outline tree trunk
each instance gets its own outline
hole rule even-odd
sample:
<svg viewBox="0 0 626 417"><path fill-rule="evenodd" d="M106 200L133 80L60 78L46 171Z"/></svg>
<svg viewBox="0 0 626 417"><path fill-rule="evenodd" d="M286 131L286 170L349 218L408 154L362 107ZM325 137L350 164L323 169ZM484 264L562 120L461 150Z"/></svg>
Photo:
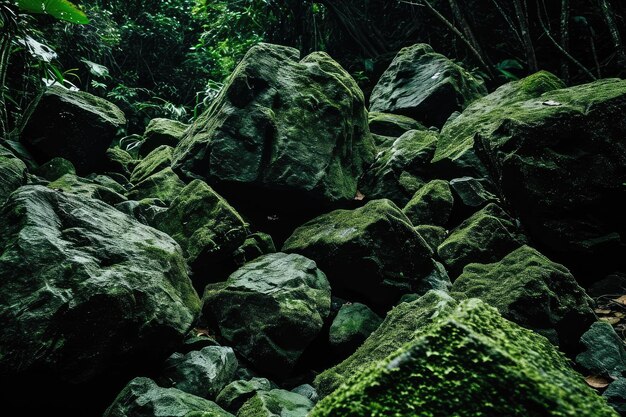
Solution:
<svg viewBox="0 0 626 417"><path fill-rule="evenodd" d="M608 28L617 56L618 60L618 64L624 68L626 65L626 53L624 50L619 30L615 21L613 9L611 5L610 0L598 0L599 6L602 12L603 17Z"/></svg>
<svg viewBox="0 0 626 417"><path fill-rule="evenodd" d="M569 32L570 10L570 0L561 0L561 18L560 20L561 44L565 51L569 52ZM569 66L568 60L564 57L561 62L561 71L562 77L565 83L569 84L570 79Z"/></svg>
<svg viewBox="0 0 626 417"><path fill-rule="evenodd" d="M523 40L526 58L529 69L533 73L538 71L538 66L534 48L530 32L526 1L524 0L513 0L516 17L518 21L522 38Z"/></svg>

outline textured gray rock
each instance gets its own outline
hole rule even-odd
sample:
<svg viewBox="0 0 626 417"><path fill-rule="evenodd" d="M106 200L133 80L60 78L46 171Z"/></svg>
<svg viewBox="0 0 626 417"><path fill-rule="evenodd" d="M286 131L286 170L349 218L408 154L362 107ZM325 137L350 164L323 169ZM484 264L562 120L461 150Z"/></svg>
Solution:
<svg viewBox="0 0 626 417"><path fill-rule="evenodd" d="M25 164L6 148L0 145L0 206L4 203L11 193L26 183L26 179L27 169Z"/></svg>

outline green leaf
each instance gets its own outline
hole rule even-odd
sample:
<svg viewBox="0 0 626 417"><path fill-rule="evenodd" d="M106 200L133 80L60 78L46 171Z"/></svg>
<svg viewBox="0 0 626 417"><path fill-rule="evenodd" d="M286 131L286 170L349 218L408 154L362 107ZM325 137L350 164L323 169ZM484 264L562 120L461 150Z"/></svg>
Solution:
<svg viewBox="0 0 626 417"><path fill-rule="evenodd" d="M85 14L74 4L67 0L16 0L17 6L26 11L31 13L42 14L47 14L61 20L64 20L72 23L83 24L89 23L89 20Z"/></svg>

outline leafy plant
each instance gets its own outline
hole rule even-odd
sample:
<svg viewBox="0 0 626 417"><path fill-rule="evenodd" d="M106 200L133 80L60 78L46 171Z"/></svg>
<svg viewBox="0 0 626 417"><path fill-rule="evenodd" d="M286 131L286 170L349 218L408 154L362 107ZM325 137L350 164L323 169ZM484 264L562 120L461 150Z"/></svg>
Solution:
<svg viewBox="0 0 626 417"><path fill-rule="evenodd" d="M89 18L74 4L67 0L16 0L16 5L21 9L27 12L37 14L47 14L58 19L78 24L89 24Z"/></svg>

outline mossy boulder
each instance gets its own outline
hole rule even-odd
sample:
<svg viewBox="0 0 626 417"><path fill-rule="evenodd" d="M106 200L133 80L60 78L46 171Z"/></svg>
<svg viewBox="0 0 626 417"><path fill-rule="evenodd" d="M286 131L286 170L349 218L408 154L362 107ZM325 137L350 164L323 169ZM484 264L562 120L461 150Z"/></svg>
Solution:
<svg viewBox="0 0 626 417"><path fill-rule="evenodd" d="M322 205L352 200L357 193L357 181L366 166L372 161L375 151L368 125L363 93L350 75L325 53L315 52L300 61L298 50L278 45L258 44L249 50L209 109L189 128L174 154L174 168L187 177L204 179L230 200L232 196L239 197L243 205L264 216L263 209L274 207L279 200L286 210L297 211L310 208L317 203Z"/></svg>
<svg viewBox="0 0 626 417"><path fill-rule="evenodd" d="M232 382L222 389L215 401L220 406L229 412L236 413L246 401L252 397L257 391L269 391L273 388L273 384L268 379L255 377L249 380L240 380Z"/></svg>
<svg viewBox="0 0 626 417"><path fill-rule="evenodd" d="M483 208L490 203L500 204L500 200L495 192L493 183L485 178L461 177L450 180L449 184L453 195L454 201L452 219L466 219L477 211Z"/></svg>
<svg viewBox="0 0 626 417"><path fill-rule="evenodd" d="M79 177L73 174L67 174L48 184L48 187L54 190L60 191L82 197L85 197L102 201L113 206L127 200L125 196L120 194L116 190L88 179Z"/></svg>
<svg viewBox="0 0 626 417"><path fill-rule="evenodd" d="M146 199L153 199L160 200L164 205L168 205L177 198L186 185L170 167L155 173L133 186L126 195L129 199L139 201Z"/></svg>
<svg viewBox="0 0 626 417"><path fill-rule="evenodd" d="M446 226L450 217L454 202L449 183L444 180L433 180L426 184L417 191L403 209L403 213L409 218L414 225L421 225L425 224L430 225Z"/></svg>
<svg viewBox="0 0 626 417"><path fill-rule="evenodd" d="M106 411L102 417L231 417L235 416L223 410L213 402L205 399L182 391L175 388L161 388L153 381L147 378L135 378L124 388Z"/></svg>
<svg viewBox="0 0 626 417"><path fill-rule="evenodd" d="M172 147L176 147L184 135L186 130L189 126L181 122L164 118L155 118L149 122L144 132L143 137L144 138L139 148L139 155L144 157L158 147L165 145Z"/></svg>
<svg viewBox="0 0 626 417"><path fill-rule="evenodd" d="M622 256L626 248L626 220L619 202L626 201L626 122L623 116L626 111L626 80L608 79L545 93L538 97L507 106L507 117L487 130L480 131L476 138L477 152L486 162L504 196L518 213L530 237L567 266L578 269L597 279L605 273L626 269L626 257Z"/></svg>
<svg viewBox="0 0 626 417"><path fill-rule="evenodd" d="M337 210L315 218L296 229L283 246L283 251L298 253L316 261L319 267L327 273L336 295L343 295L349 299L366 299L368 303L385 309L395 303L403 293L412 292L419 284L421 279L429 273L432 267L431 258L432 252L424 240L415 231L411 223L395 204L388 200L375 200L356 210Z"/></svg>
<svg viewBox="0 0 626 417"><path fill-rule="evenodd" d="M115 105L103 99L82 91L72 91L61 86L55 85L47 89L37 104L22 133L22 140L40 164L56 157L62 157L72 162L80 175L85 175L102 167L106 160L106 152L114 139L118 131L126 125L126 120L122 111Z"/></svg>
<svg viewBox="0 0 626 417"><path fill-rule="evenodd" d="M332 348L340 357L346 357L357 349L382 322L382 319L366 305L359 303L347 303L342 306L337 314L330 327L329 334L329 341Z"/></svg>
<svg viewBox="0 0 626 417"><path fill-rule="evenodd" d="M54 181L62 177L67 174L76 175L76 171L74 165L69 161L63 158L58 157L52 159L46 163L42 164L35 170L34 174L48 181Z"/></svg>
<svg viewBox="0 0 626 417"><path fill-rule="evenodd" d="M457 304L455 300L445 293L440 291L431 291L414 301L400 304L391 310L383 322L352 355L339 364L323 372L316 377L314 384L321 397L327 396L338 388L352 376L360 373L397 350L401 346L413 339L418 330L430 324L434 320L445 316L451 312Z"/></svg>
<svg viewBox="0 0 626 417"><path fill-rule="evenodd" d="M575 350L580 337L595 319L592 300L578 284L567 268L550 260L531 247L521 246L496 263L486 264L470 264L465 267L462 273L453 284L452 291L456 297L479 298L497 308L503 317L544 336L553 343L560 346L562 350Z"/></svg>
<svg viewBox="0 0 626 417"><path fill-rule="evenodd" d="M107 148L106 155L106 163L102 169L108 173L119 173L127 179L129 179L132 172L139 161L134 158L130 153L117 146Z"/></svg>
<svg viewBox="0 0 626 417"><path fill-rule="evenodd" d="M515 219L493 202L467 219L451 232L444 242L437 249L437 253L449 272L456 278L468 263L490 263L498 261L510 252L526 243L526 238L521 232Z"/></svg>
<svg viewBox="0 0 626 417"><path fill-rule="evenodd" d="M546 92L562 88L566 86L557 77L545 71L541 71L523 79L506 84L487 96L474 101L461 115L449 121L442 129L433 162L456 176L463 176L467 175L481 177L484 172L476 156L474 149L474 140L475 136L496 130L499 124L508 118L512 117L510 106L514 104L538 97Z"/></svg>
<svg viewBox="0 0 626 417"><path fill-rule="evenodd" d="M225 386L234 380L238 365L238 361L232 348L219 346L207 346L198 351L192 351L185 354L177 353L172 354L166 361L161 376L161 386L172 387L197 396L213 400Z"/></svg>
<svg viewBox="0 0 626 417"><path fill-rule="evenodd" d="M433 250L437 249L439 245L444 242L449 232L444 228L440 226L430 225L425 225L421 225L415 226L415 230L425 241Z"/></svg>
<svg viewBox="0 0 626 417"><path fill-rule="evenodd" d="M299 394L280 389L274 389L270 391L259 391L243 405L237 414L237 417L306 417L315 404L312 401L305 397Z"/></svg>
<svg viewBox="0 0 626 417"><path fill-rule="evenodd" d="M479 300L474 299L462 302L452 314L435 320L416 337L384 360L355 375L332 394L319 402L309 417L421 416L557 416L612 417L618 416L583 380L569 365L566 358L553 347L545 338L502 318L497 311Z"/></svg>
<svg viewBox="0 0 626 417"><path fill-rule="evenodd" d="M606 390L602 395L607 401L611 407L612 407L623 416L626 414L626 378L619 378L608 386Z"/></svg>
<svg viewBox="0 0 626 417"><path fill-rule="evenodd" d="M163 360L174 346L182 341L194 322L200 310L200 302L188 276L181 249L175 241L165 234L141 224L106 204L83 196L76 196L41 186L24 186L14 193L0 211L0 371L5 376L38 375L37 381L47 375L55 381L77 383L89 382L101 376L137 368Z"/></svg>
<svg viewBox="0 0 626 417"><path fill-rule="evenodd" d="M233 259L234 253L244 242L249 233L248 225L234 209L225 200L203 181L199 180L194 180L180 191L167 210L156 215L155 220L156 227L172 236L182 247L187 260L196 270L196 276L207 268L206 273L213 276L197 276L196 279L207 280L203 283L219 281L227 277L236 267Z"/></svg>
<svg viewBox="0 0 626 417"><path fill-rule="evenodd" d="M428 44L417 44L400 50L373 90L370 100L370 111L392 113L408 116L428 126L442 127L452 113L465 109L473 101L487 94L483 81L475 77L467 71L444 56L437 53Z"/></svg>
<svg viewBox="0 0 626 417"><path fill-rule="evenodd" d="M163 169L171 167L172 161L173 148L171 146L163 145L153 150L139 162L135 166L130 177L130 182L134 184L139 183L154 174L163 170Z"/></svg>
<svg viewBox="0 0 626 417"><path fill-rule="evenodd" d="M242 267L232 274L225 283L208 285L203 296L203 319L218 330L222 337L242 356L261 372L278 377L288 376L302 353L319 333L330 310L330 287L326 277L313 261L302 256L294 254L277 253L262 256Z"/></svg>
<svg viewBox="0 0 626 417"><path fill-rule="evenodd" d="M6 148L0 145L0 206L8 199L9 195L18 188L26 183L27 177L27 166L9 150Z"/></svg>
<svg viewBox="0 0 626 417"><path fill-rule="evenodd" d="M376 135L395 138L399 137L410 130L427 130L427 128L420 123L409 117L390 113L370 112L368 114L368 122L371 133Z"/></svg>
<svg viewBox="0 0 626 417"><path fill-rule="evenodd" d="M576 362L586 375L609 377L615 379L626 376L626 352L623 340L617 334L611 325L606 322L599 321L594 323L590 327L581 338L580 342L584 350L576 356Z"/></svg>
<svg viewBox="0 0 626 417"><path fill-rule="evenodd" d="M369 200L387 198L402 207L407 204L413 195L424 185L429 173L429 164L435 150L437 139L437 132L412 130L407 132L394 141L390 146L380 152L359 183L359 190Z"/></svg>
<svg viewBox="0 0 626 417"><path fill-rule="evenodd" d="M233 255L234 260L237 265L241 266L263 255L277 252L276 251L276 247L271 236L265 233L259 232L248 235L245 240L235 251Z"/></svg>

